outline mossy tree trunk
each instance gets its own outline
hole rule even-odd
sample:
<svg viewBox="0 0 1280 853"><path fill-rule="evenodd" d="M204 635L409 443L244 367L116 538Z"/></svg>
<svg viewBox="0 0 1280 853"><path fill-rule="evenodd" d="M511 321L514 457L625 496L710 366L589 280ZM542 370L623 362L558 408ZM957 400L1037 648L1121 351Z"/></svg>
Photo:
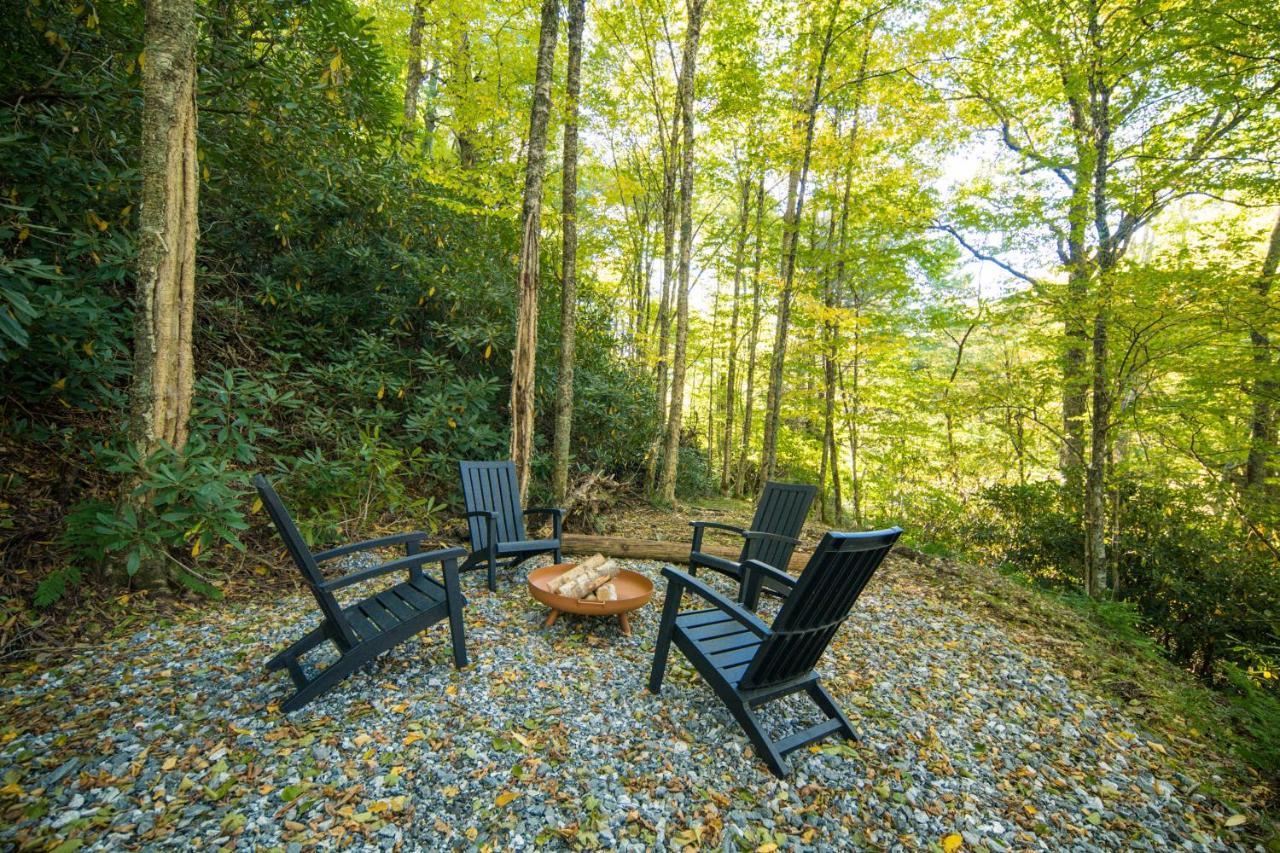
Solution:
<svg viewBox="0 0 1280 853"><path fill-rule="evenodd" d="M194 376L192 337L195 295L195 257L198 192L195 89L196 77L196 25L194 0L149 0L146 8L145 61L143 67L143 104L140 161L142 179L136 269L135 336L129 438L137 453L144 459L166 445L181 450L187 442ZM142 565L138 575L144 582L160 580L164 565ZM138 483L128 483L126 487L137 510L146 510L146 499L133 494Z"/></svg>

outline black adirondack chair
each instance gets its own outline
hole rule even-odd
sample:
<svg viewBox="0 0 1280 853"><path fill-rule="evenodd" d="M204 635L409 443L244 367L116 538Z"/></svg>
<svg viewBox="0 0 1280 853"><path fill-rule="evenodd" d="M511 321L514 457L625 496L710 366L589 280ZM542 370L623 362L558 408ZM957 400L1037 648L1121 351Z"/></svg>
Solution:
<svg viewBox="0 0 1280 853"><path fill-rule="evenodd" d="M772 772L781 778L790 772L785 755L837 732L854 739L853 727L820 683L814 668L865 586L902 532L896 528L866 533L827 533L798 579L756 560L745 560L746 585L753 586L765 577L791 589L771 627L744 607L727 599L699 580L670 566L663 569L668 585L648 688L659 693L673 641L726 705ZM828 719L777 741L769 738L753 708L802 690L806 692ZM681 602L687 591L709 606L681 612Z"/></svg>
<svg viewBox="0 0 1280 853"><path fill-rule="evenodd" d="M690 574L695 575L698 567L705 567L729 576L742 583L743 575L741 567L746 560L753 559L785 572L795 548L806 517L816 494L816 486L782 483L770 481L764 486L750 529L709 521L690 521L694 531L689 560ZM736 561L701 551L703 538L707 529L726 530L743 538L741 553ZM786 585L770 577L763 580L762 588L779 595L786 595ZM747 599L745 585L740 587L739 599L754 609L758 598Z"/></svg>
<svg viewBox="0 0 1280 853"><path fill-rule="evenodd" d="M472 551L460 568L460 573L487 567L489 590L496 591L496 572L498 567L513 568L531 557L552 552L556 563L561 563L562 529L564 510L559 508L539 508L521 509L514 462L508 461L461 461L460 468L463 495ZM528 515L551 515L554 536L548 539L527 539L523 518Z"/></svg>
<svg viewBox="0 0 1280 853"><path fill-rule="evenodd" d="M281 705L286 712L297 710L333 687L348 675L386 651L442 620L449 619L454 664L460 668L468 664L462 614L464 603L458 576L458 559L466 553L461 547L420 552L420 543L428 534L420 532L405 533L346 545L312 554L277 494L265 478L258 474L252 480L290 555L314 597L323 616L321 624L267 662L268 672L286 668L298 691ZM326 582L319 569L319 564L352 553L403 543L406 556ZM336 590L389 573L407 571L407 580L345 608L333 596ZM300 657L328 639L339 651L340 658L309 680L298 661ZM423 564L441 563L443 576L439 581L423 573Z"/></svg>

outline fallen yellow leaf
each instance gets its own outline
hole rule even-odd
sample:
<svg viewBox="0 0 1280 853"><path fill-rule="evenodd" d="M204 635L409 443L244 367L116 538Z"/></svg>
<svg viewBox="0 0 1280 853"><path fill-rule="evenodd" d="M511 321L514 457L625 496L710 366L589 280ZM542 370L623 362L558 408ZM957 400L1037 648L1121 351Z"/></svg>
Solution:
<svg viewBox="0 0 1280 853"><path fill-rule="evenodd" d="M402 742L404 746L408 746L425 739L425 735L421 732L415 731L409 733L403 740Z"/></svg>
<svg viewBox="0 0 1280 853"><path fill-rule="evenodd" d="M511 791L505 791L496 798L495 802L498 807L504 807L518 797L518 793Z"/></svg>
<svg viewBox="0 0 1280 853"><path fill-rule="evenodd" d="M1236 814L1229 817L1225 822L1225 826L1230 827L1236 827L1244 825L1249 820L1244 814Z"/></svg>
<svg viewBox="0 0 1280 853"><path fill-rule="evenodd" d="M958 833L950 833L942 838L941 843L944 853L953 853L963 846L963 837Z"/></svg>

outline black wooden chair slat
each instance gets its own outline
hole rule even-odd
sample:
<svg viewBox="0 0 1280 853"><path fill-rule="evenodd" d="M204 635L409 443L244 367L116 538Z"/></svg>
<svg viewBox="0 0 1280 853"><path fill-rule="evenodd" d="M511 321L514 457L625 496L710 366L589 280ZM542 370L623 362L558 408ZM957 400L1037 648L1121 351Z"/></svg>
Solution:
<svg viewBox="0 0 1280 853"><path fill-rule="evenodd" d="M695 575L698 568L706 568L726 575L740 582L743 576L741 564L748 559L755 559L786 572L796 544L785 539L795 540L800 534L816 493L816 487L804 484L794 484L769 481L765 486L758 501L749 532L776 534L787 539L763 537L752 538L745 535L739 556L736 561L705 553L701 549L703 529L694 521L695 532L689 560L690 573ZM774 594L784 594L784 590L773 579L765 579L762 587ZM740 588L739 599L745 601L746 586ZM756 601L747 601L747 605L754 608Z"/></svg>
<svg viewBox="0 0 1280 853"><path fill-rule="evenodd" d="M730 621L732 618L719 609L708 609L710 610L693 611L680 614L682 627L691 628L706 624L722 623Z"/></svg>
<svg viewBox="0 0 1280 853"><path fill-rule="evenodd" d="M395 590L404 600L418 610L425 610L439 603L443 596L437 598L427 591L431 588L425 584L420 587L418 582L398 585Z"/></svg>
<svg viewBox="0 0 1280 853"><path fill-rule="evenodd" d="M749 609L729 601L701 582L668 566L663 570L668 586L648 688L656 694L661 688L671 644L679 648L726 705L772 772L783 777L790 771L785 755L837 732L855 738L853 727L820 683L814 669L869 581L901 534L900 528L868 533L827 533L789 592L772 625L767 629ZM825 715L826 720L776 741L770 738L752 708L803 690ZM744 588L755 587L757 576L773 570L744 561ZM681 599L687 591L714 608L680 612Z"/></svg>
<svg viewBox="0 0 1280 853"><path fill-rule="evenodd" d="M529 539L526 533L514 463L510 461L463 461L458 464L472 552L461 565L459 572L487 569L489 590L496 590L496 576L498 567L512 568L539 554L552 553L556 563L561 562L561 547L563 511L556 508L550 511L553 521L553 537L548 539ZM485 514L491 514L493 529L492 542L490 537L489 517Z"/></svg>
<svg viewBox="0 0 1280 853"><path fill-rule="evenodd" d="M344 608L337 600L282 501L264 477L257 475L252 481L289 554L316 601L323 617L319 625L268 661L267 670L286 669L298 690L281 706L287 713L302 707L387 650L440 621L448 619L455 666L467 665L462 609L465 603L457 583L458 559L466 553L458 548L421 553L420 544L427 534L404 534L340 547L324 553L327 559L388 544L404 544L406 556L371 569L359 570L331 584L337 587L352 586L358 581L395 571L407 571L408 580ZM298 659L326 640L333 642L339 654L339 659L309 679ZM422 565L429 563L441 564L443 584L422 573Z"/></svg>
<svg viewBox="0 0 1280 853"><path fill-rule="evenodd" d="M358 607L352 607L345 612L345 616L355 628L363 640L367 640L374 639L382 630L367 618Z"/></svg>
<svg viewBox="0 0 1280 853"><path fill-rule="evenodd" d="M378 595L377 600L395 615L400 622L412 618L420 609L406 603L394 587Z"/></svg>
<svg viewBox="0 0 1280 853"><path fill-rule="evenodd" d="M758 646L760 641L754 632L739 630L711 639L699 640L699 644L709 653L713 653L741 648L748 646Z"/></svg>

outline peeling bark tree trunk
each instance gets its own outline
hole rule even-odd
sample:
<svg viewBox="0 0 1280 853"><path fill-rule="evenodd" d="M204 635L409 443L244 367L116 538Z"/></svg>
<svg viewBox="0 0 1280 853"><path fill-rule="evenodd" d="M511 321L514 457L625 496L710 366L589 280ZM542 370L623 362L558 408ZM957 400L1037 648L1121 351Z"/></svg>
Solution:
<svg viewBox="0 0 1280 853"><path fill-rule="evenodd" d="M141 146L141 189L136 270L136 300L134 326L134 354L129 437L138 454L144 459L165 445L181 450L187 441L194 377L192 334L194 316L198 189L195 86L196 82L196 25L194 0L149 0L146 9L145 52ZM139 566L137 578L145 584L159 583L166 569L160 563ZM136 483L127 483L126 500L146 504L131 494Z"/></svg>
<svg viewBox="0 0 1280 853"><path fill-rule="evenodd" d="M513 362L510 406L511 416L510 454L515 464L521 500L526 496L533 450L537 325L540 230L540 216L546 160L546 148L552 69L558 28L559 0L543 0L541 12L541 26L528 140L526 173L522 210L522 243L519 258L517 290L517 321Z"/></svg>
<svg viewBox="0 0 1280 853"><path fill-rule="evenodd" d="M424 10L422 0L416 0L413 4L408 47L408 54L404 100L404 115L406 123L412 125L416 121L419 92L423 79L422 44L424 21Z"/></svg>
<svg viewBox="0 0 1280 853"><path fill-rule="evenodd" d="M734 257L734 273L726 386L725 417L722 449L720 493L728 496L732 480L732 457L731 448L733 440L737 382L737 361L741 289L745 260L746 244L750 219L751 183L748 177L744 176L742 184L737 242Z"/></svg>
<svg viewBox="0 0 1280 853"><path fill-rule="evenodd" d="M577 233L576 216L579 98L580 92L580 73L585 12L585 0L569 0L568 19L568 48L566 86L566 115L564 128L562 194L562 232L563 240L560 362L556 404L552 488L557 505L562 505L567 495L570 446L574 397L576 286Z"/></svg>
<svg viewBox="0 0 1280 853"><path fill-rule="evenodd" d="M677 325L672 364L671 398L659 491L663 501L674 502L682 422L687 340L689 323L688 304L693 235L692 222L692 205L694 170L694 89L697 55L703 12L708 0L685 0L688 18L679 83L679 94L682 130L680 200L680 251L677 287Z"/></svg>
<svg viewBox="0 0 1280 853"><path fill-rule="evenodd" d="M1250 332L1254 366L1256 375L1252 386L1253 406L1249 452L1246 466L1245 483L1247 488L1260 492L1264 490L1273 471L1272 459L1275 452L1276 438L1276 427L1273 403L1280 391L1274 376L1275 367L1271 350L1272 345L1269 332L1268 302L1273 281L1280 266L1280 217L1278 217L1270 238L1269 246L1256 287L1259 305L1259 314Z"/></svg>
<svg viewBox="0 0 1280 853"><path fill-rule="evenodd" d="M194 373L192 343L195 289L195 249L197 229L197 174L195 77L196 22L194 0L149 0L146 11L146 62L143 72L143 103L141 161L142 182L139 219L131 437L134 447L145 457L165 443L181 450L187 439Z"/></svg>
<svg viewBox="0 0 1280 853"><path fill-rule="evenodd" d="M774 476L783 389L783 377L793 289L799 226L803 215L806 187L812 152L818 106L821 102L825 68L835 37L835 28L842 0L834 0L814 76L812 92L806 109L804 146L798 175L793 171L792 182L795 187L794 207L784 224L784 239L782 265L782 292L779 304L774 350L771 361L760 477L761 483Z"/></svg>
<svg viewBox="0 0 1280 853"><path fill-rule="evenodd" d="M743 401L744 414L741 443L738 461L738 472L735 485L735 492L739 497L746 496L749 479L747 475L748 458L753 422L754 387L759 328L761 316L761 281L763 245L762 230L765 190L765 176L762 169L756 191L756 217L754 227L754 245L752 303L752 311L747 348L747 368L746 385Z"/></svg>

